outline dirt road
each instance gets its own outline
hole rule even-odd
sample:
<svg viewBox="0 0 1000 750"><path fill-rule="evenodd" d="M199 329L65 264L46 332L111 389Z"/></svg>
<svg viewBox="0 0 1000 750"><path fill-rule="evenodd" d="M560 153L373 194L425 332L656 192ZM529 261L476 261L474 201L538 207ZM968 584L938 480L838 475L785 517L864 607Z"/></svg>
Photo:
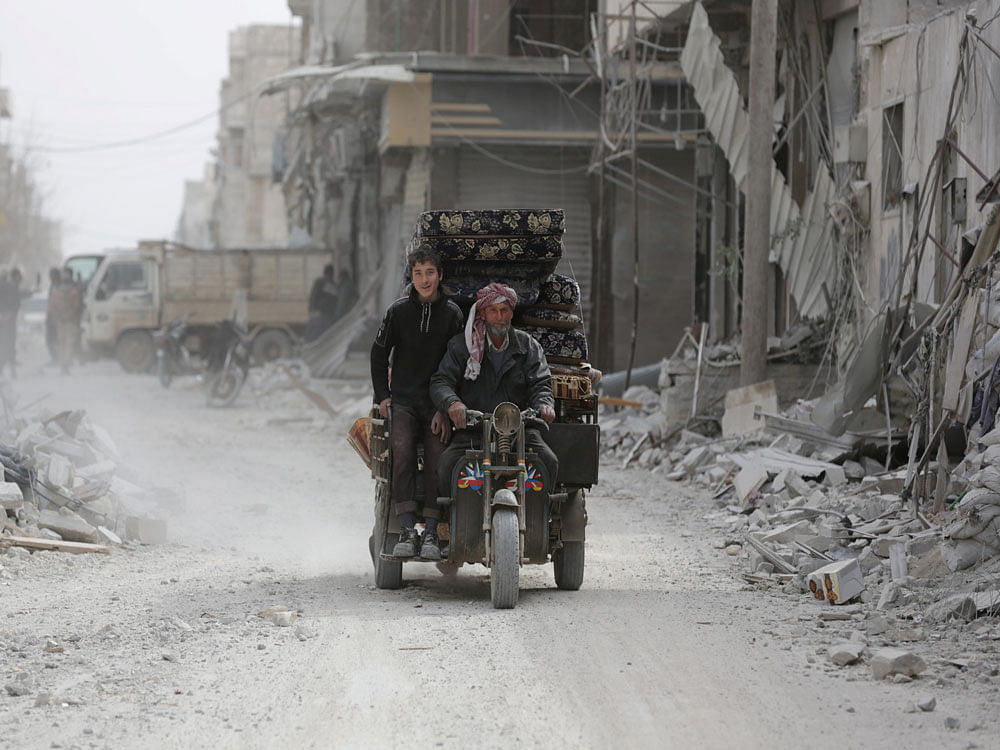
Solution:
<svg viewBox="0 0 1000 750"><path fill-rule="evenodd" d="M484 568L467 568L448 579L426 564L408 565L402 591L376 591L367 551L372 481L344 439L347 420L330 420L297 392L244 393L230 410L207 410L192 383L164 391L153 377L123 376L113 363L96 363L67 380L49 371L26 371L11 385L22 405L45 397L34 409L83 408L112 435L138 480L176 488L181 499L167 509L169 544L115 549L110 556L45 553L0 556L0 687L21 679L25 695L0 695L0 746L14 748L527 747L771 748L932 747L997 747L996 694L936 687L933 671L910 684L873 683L868 667L840 668L829 665L814 627L821 605L799 595L763 596L733 576L702 516L713 508L706 500L645 472L602 467L602 483L590 494L586 579L579 593L555 590L550 565L524 568L520 603L511 611L493 610ZM327 386L323 392L344 405L366 396L362 382ZM276 605L299 612L296 622L282 628L257 614ZM936 695L936 711L907 713L907 707L925 695ZM850 637L852 622L831 622L822 638ZM959 719L959 729L945 728L948 717Z"/></svg>

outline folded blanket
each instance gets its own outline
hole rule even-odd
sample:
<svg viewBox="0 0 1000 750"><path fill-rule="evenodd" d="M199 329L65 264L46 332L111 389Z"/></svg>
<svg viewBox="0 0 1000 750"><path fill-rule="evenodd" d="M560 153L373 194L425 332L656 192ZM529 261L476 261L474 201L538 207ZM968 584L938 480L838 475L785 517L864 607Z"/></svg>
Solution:
<svg viewBox="0 0 1000 750"><path fill-rule="evenodd" d="M581 297L580 287L576 281L570 277L555 273L542 281L539 288L538 305L560 310L574 311L579 305Z"/></svg>
<svg viewBox="0 0 1000 750"><path fill-rule="evenodd" d="M542 328L575 330L582 326L582 319L577 315L567 311L535 306L527 306L523 308L519 307L516 316L518 323L528 326L534 326Z"/></svg>
<svg viewBox="0 0 1000 750"><path fill-rule="evenodd" d="M425 237L413 236L407 248L407 255L419 249L435 251L441 255L443 261L495 261L518 262L546 260L558 260L562 255L562 242L559 235L549 234L542 234L537 236L515 237L494 237L490 236L470 237L436 236Z"/></svg>
<svg viewBox="0 0 1000 750"><path fill-rule="evenodd" d="M418 218L415 234L422 237L435 236L455 236L488 235L500 236L561 235L565 232L565 218L563 209L483 209L479 210L447 210L425 211Z"/></svg>
<svg viewBox="0 0 1000 750"><path fill-rule="evenodd" d="M547 359L551 362L566 364L577 364L589 360L589 354L585 332L582 328L575 330L555 330L523 325L518 327L532 335L541 345Z"/></svg>

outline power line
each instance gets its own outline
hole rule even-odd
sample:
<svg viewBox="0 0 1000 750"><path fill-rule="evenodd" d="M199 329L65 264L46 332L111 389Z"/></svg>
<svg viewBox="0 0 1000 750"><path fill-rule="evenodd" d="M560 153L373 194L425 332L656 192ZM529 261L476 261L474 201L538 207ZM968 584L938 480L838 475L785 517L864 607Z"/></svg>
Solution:
<svg viewBox="0 0 1000 750"><path fill-rule="evenodd" d="M114 149L138 145L174 134L195 126L220 115L229 109L256 94L261 87L259 86L246 93L234 99L225 105L209 113L192 120L167 129L143 136L114 142L75 147L37 147L32 150L38 153L56 154L61 153L81 153Z"/></svg>

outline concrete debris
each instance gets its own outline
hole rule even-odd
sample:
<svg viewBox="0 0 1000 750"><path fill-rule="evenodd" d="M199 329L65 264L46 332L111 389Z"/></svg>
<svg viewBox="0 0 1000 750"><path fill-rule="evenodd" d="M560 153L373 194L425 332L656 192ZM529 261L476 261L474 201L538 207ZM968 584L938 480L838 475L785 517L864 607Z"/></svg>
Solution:
<svg viewBox="0 0 1000 750"><path fill-rule="evenodd" d="M298 612L279 605L276 605L258 613L258 617L268 620L278 627L289 627L295 622L298 616Z"/></svg>
<svg viewBox="0 0 1000 750"><path fill-rule="evenodd" d="M812 618L839 637L823 650L830 664L848 669L864 663L876 680L913 681L927 670L927 654L957 631L975 632L986 644L1000 640L1000 594L994 583L1000 570L1000 425L978 435L973 428L964 459L936 449L921 466L920 453L929 439L925 434L907 466L907 423L901 415L913 414L912 402L902 399L889 421L881 406L847 395L858 407L840 435L833 435L811 419L816 403L803 400L787 403L784 384L744 390L731 381L720 393L703 377L698 402L706 408L690 419L692 364L675 357L662 363L658 407L648 386L636 386L629 395L637 406L602 406L602 448L607 458L634 471L660 472L666 479L693 484L707 493L704 521L718 532L717 553L752 587L781 596L801 597L804 606L827 605ZM980 379L1000 356L1000 330L996 331L990 358L967 376ZM912 711L934 711L936 698L925 694L912 703ZM782 413L769 398L776 392Z"/></svg>
<svg viewBox="0 0 1000 750"><path fill-rule="evenodd" d="M888 676L897 675L903 675L909 677L915 677L927 668L924 660L912 652L896 648L883 648L874 653L871 660L872 675L875 680L881 680Z"/></svg>
<svg viewBox="0 0 1000 750"><path fill-rule="evenodd" d="M43 413L30 417L18 416L16 405L8 403L9 395L0 394L5 401L0 420L0 462L3 474L0 483L0 547L21 550L54 550L66 552L108 552L111 545L120 546L124 537L147 543L162 542L166 537L165 521L149 517L157 499L155 492L139 485L133 472L123 464L120 452L109 434L99 426L92 423L83 410ZM137 516L144 516L138 532L128 534L128 520Z"/></svg>
<svg viewBox="0 0 1000 750"><path fill-rule="evenodd" d="M863 643L853 642L843 642L836 645L828 649L828 657L831 662L838 666L844 666L855 663L860 660L865 647Z"/></svg>

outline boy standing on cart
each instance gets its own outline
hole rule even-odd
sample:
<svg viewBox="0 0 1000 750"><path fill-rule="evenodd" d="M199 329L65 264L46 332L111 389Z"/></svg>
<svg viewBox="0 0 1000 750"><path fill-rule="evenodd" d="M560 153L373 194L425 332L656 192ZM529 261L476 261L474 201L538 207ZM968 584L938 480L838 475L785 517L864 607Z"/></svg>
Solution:
<svg viewBox="0 0 1000 750"><path fill-rule="evenodd" d="M437 532L440 510L437 504L437 469L440 456L452 433L449 418L434 408L429 395L429 382L445 352L449 340L464 329L461 309L439 291L442 278L440 256L434 251L419 249L409 254L408 261L412 283L407 295L397 300L388 308L371 349L371 372L375 401L383 419L391 415L390 438L392 450L392 500L402 530L392 556L404 558L417 555L426 560L441 559ZM415 528L417 517L416 485L418 441L424 445L424 489L422 513L426 532L421 541Z"/></svg>

